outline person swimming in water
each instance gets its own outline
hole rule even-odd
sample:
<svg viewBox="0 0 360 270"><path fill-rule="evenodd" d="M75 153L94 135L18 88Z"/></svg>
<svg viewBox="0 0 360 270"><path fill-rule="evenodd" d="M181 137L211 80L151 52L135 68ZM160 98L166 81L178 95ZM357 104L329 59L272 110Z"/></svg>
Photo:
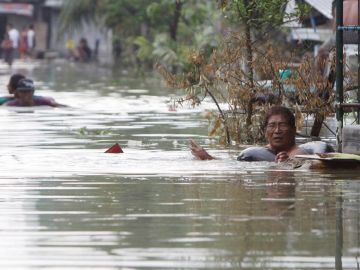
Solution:
<svg viewBox="0 0 360 270"><path fill-rule="evenodd" d="M15 98L14 95L16 87L17 84L20 80L25 78L25 76L21 74L13 74L10 78L7 86L8 92L11 95L5 96L0 97L0 105L2 105L9 101L14 99Z"/></svg>
<svg viewBox="0 0 360 270"><path fill-rule="evenodd" d="M6 96L0 97L0 105L13 106L50 106L52 107L67 106L56 102L53 98L34 95L35 88L33 87L32 97L33 101L31 102L26 102L26 104L35 104L33 105L17 105L24 102L20 102L19 95L23 94L25 93L20 93L20 89L18 92L16 89L19 82L21 80L27 78L23 75L18 73L17 74L13 74L10 78L7 88L10 95ZM26 94L29 95L31 94L31 91ZM23 89L22 92L24 91Z"/></svg>
<svg viewBox="0 0 360 270"><path fill-rule="evenodd" d="M23 107L34 106L49 106L53 107L66 106L56 102L55 100L49 97L34 96L35 89L34 82L30 79L28 79L23 76L23 78L18 80L14 88L14 85L9 83L8 89L10 94L14 94L14 98L11 99L3 104L6 106L19 106ZM17 79L21 76L16 76ZM11 78L10 81L11 83Z"/></svg>
<svg viewBox="0 0 360 270"><path fill-rule="evenodd" d="M240 161L270 161L283 162L296 155L305 154L309 154L329 152L333 152L333 150L330 146L323 142L311 142L300 145L296 145L295 140L296 131L295 118L292 112L288 108L281 106L273 106L268 111L265 117L264 126L265 136L269 144L264 147L250 147L242 151L237 159ZM209 153L193 140L190 140L191 153L198 159L203 160L209 160L216 158L212 156Z"/></svg>

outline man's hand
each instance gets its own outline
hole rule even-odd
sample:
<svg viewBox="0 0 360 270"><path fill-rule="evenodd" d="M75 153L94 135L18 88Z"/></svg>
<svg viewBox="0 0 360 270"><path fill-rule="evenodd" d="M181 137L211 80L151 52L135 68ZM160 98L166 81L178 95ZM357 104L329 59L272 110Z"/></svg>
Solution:
<svg viewBox="0 0 360 270"><path fill-rule="evenodd" d="M192 155L196 158L202 160L211 160L215 158L213 157L207 153L207 151L202 148L199 144L194 141L195 140L190 139L190 147Z"/></svg>
<svg viewBox="0 0 360 270"><path fill-rule="evenodd" d="M276 155L275 160L277 162L283 162L288 160L289 158L289 156L287 152L285 151L281 151L283 152L280 152Z"/></svg>

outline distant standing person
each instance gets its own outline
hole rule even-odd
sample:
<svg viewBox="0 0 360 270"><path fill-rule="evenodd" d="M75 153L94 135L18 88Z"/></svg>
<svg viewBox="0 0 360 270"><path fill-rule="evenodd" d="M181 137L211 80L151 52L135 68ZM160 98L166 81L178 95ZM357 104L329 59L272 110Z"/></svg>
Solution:
<svg viewBox="0 0 360 270"><path fill-rule="evenodd" d="M82 62L87 62L91 60L91 55L92 53L90 48L88 45L87 39L83 38L81 38L77 46L75 54L75 60Z"/></svg>
<svg viewBox="0 0 360 270"><path fill-rule="evenodd" d="M14 56L14 52L13 43L9 36L10 35L6 33L2 42L1 45L2 48L4 61L11 67L13 62Z"/></svg>
<svg viewBox="0 0 360 270"><path fill-rule="evenodd" d="M19 50L21 60L26 58L27 46L27 32L26 27L23 27L20 37L19 46Z"/></svg>
<svg viewBox="0 0 360 270"><path fill-rule="evenodd" d="M18 55L18 50L20 35L18 30L11 24L9 24L8 27L8 33L9 37L12 42L12 44L14 52L14 56L17 57Z"/></svg>
<svg viewBox="0 0 360 270"><path fill-rule="evenodd" d="M67 54L68 59L73 59L74 55L74 41L72 39L68 39L66 42L66 47L68 55Z"/></svg>
<svg viewBox="0 0 360 270"><path fill-rule="evenodd" d="M95 42L95 44L93 56L94 60L97 60L98 58L100 44L100 40L98 37Z"/></svg>
<svg viewBox="0 0 360 270"><path fill-rule="evenodd" d="M36 44L35 34L34 27L31 23L31 25L29 25L27 33L27 51L28 55L32 56L33 55Z"/></svg>

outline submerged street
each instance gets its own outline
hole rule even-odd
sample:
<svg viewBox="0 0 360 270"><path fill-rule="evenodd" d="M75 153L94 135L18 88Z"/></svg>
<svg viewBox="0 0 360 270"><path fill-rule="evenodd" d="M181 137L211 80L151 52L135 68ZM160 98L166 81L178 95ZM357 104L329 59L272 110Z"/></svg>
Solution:
<svg viewBox="0 0 360 270"><path fill-rule="evenodd" d="M294 170L266 162L249 163L235 161L240 149L228 149L209 145L207 122L203 116L205 109L213 109L214 105L206 102L195 108L184 105L173 112L171 98L181 94L167 89L156 76L141 77L125 70L113 72L109 69L57 60L52 62L16 62L10 71L5 65L0 67L1 95L7 95L6 85L11 74L19 72L34 80L37 95L50 96L69 107L60 108L40 107L0 107L0 162L0 210L2 214L0 220L0 269L314 269L334 269L335 260L341 260L344 269L356 269L360 252L360 177L357 171L314 171L306 169ZM195 138L219 159L207 161L193 160L188 147L189 138ZM123 147L124 154L104 154L105 149L117 142Z"/></svg>

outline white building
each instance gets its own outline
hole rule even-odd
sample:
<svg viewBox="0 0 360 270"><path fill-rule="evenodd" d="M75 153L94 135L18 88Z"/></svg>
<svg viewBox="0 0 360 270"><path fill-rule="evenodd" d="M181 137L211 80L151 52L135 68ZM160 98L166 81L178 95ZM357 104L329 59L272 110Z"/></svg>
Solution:
<svg viewBox="0 0 360 270"><path fill-rule="evenodd" d="M285 27L286 26L290 28L290 33L289 37L291 40L304 41L304 40L313 41L321 43L328 39L332 35L333 31L333 27L332 0L303 0L312 8L309 15L302 23L296 20L285 23ZM296 7L296 0L290 0L286 7L286 13L290 14L295 11Z"/></svg>
<svg viewBox="0 0 360 270"><path fill-rule="evenodd" d="M60 11L64 4L65 0L28 0L24 1L18 0L0 0L0 41L5 36L7 24L11 24L20 31L32 24L34 27L36 35L36 51L38 55L45 55L49 52L55 52L53 55L67 56L67 52L66 43L69 39L73 40L75 46L81 37L86 38L91 49L94 50L96 42L98 42L98 53L97 58L99 62L103 63L112 64L112 35L110 30L101 27L94 24L84 24L82 29L60 36L58 30Z"/></svg>
<svg viewBox="0 0 360 270"><path fill-rule="evenodd" d="M62 56L66 56L68 54L66 46L67 41L72 40L75 46L82 37L86 38L91 49L92 49L93 53L98 42L98 61L102 63L111 64L113 59L112 54L112 35L111 30L105 28L94 24L84 23L80 29L60 35L58 30L59 28L59 17L61 9L64 3L64 0L46 0L43 6L47 9L48 23L49 28L48 43L48 48L55 51L59 52Z"/></svg>

